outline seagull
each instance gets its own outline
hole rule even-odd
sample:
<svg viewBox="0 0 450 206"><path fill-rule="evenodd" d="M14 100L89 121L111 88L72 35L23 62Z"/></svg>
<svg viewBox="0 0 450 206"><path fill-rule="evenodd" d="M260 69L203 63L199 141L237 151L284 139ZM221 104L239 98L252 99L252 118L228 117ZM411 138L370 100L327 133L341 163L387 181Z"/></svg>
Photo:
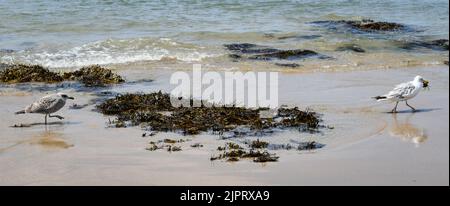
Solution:
<svg viewBox="0 0 450 206"><path fill-rule="evenodd" d="M400 101L405 101L406 105L411 108L415 113L416 109L408 104L408 100L413 98L420 92L422 88L427 88L429 85L429 81L425 80L420 76L416 76L413 81L403 83L398 85L391 91L387 94L379 96L373 97L375 100L380 101L385 101L387 100L392 102L396 102L396 106L392 109L391 113L397 113L397 107Z"/></svg>
<svg viewBox="0 0 450 206"><path fill-rule="evenodd" d="M59 119L64 119L63 117L58 115L54 115L52 116L51 114L56 112L60 110L66 104L66 100L69 99L73 100L74 98L73 97L69 97L67 94L63 93L56 93L58 94L53 94L42 97L42 98L28 106L23 110L17 112L14 114L36 113L41 114L45 114L45 123L47 126L47 116L50 117L55 117Z"/></svg>

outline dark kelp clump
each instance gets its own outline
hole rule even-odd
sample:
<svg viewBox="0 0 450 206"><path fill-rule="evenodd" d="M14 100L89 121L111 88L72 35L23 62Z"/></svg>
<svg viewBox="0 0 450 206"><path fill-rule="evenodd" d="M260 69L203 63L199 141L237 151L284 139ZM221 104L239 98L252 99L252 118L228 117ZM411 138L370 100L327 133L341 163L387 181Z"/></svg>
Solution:
<svg viewBox="0 0 450 206"><path fill-rule="evenodd" d="M300 130L307 130L311 131L316 130L319 126L320 119L316 113L308 111L302 111L297 108L282 108L278 110L278 114L272 117L266 118L261 117L260 112L268 109L263 108L255 109L231 106L206 106L202 104L200 107L173 107L170 102L171 96L168 94L157 92L149 94L129 94L119 95L112 99L107 100L101 104L97 106L98 110L105 115L115 115L117 119L113 123L121 122L121 125L139 125L148 127L155 131L180 131L184 134L189 135L193 135L209 131L219 134L230 131L236 130L242 127L248 128L248 131L260 131L275 128L296 128ZM188 100L192 103L195 100Z"/></svg>
<svg viewBox="0 0 450 206"><path fill-rule="evenodd" d="M200 148L204 146L204 145L200 143L196 143L191 145L189 145L193 148Z"/></svg>
<svg viewBox="0 0 450 206"><path fill-rule="evenodd" d="M408 30L406 26L401 24L390 22L377 22L373 20L369 19L366 19L362 20L342 20L332 21L334 20L316 21L310 23L323 26L332 30L337 30L341 27L345 27L354 30L366 32L376 32L399 31L403 31Z"/></svg>
<svg viewBox="0 0 450 206"><path fill-rule="evenodd" d="M366 51L358 45L356 44L345 44L343 45L342 45L337 48L336 47L336 51L350 51L359 53L363 53Z"/></svg>
<svg viewBox="0 0 450 206"><path fill-rule="evenodd" d="M273 150L290 150L294 149L300 151L309 150L307 151L319 149L325 147L325 144L322 144L315 141L307 141L305 142L295 142L284 144L269 144L267 147L268 149Z"/></svg>
<svg viewBox="0 0 450 206"><path fill-rule="evenodd" d="M182 147L175 144L180 143L182 143L187 141L191 141L188 139L184 140L184 139L175 140L173 139L164 139L156 142L154 141L149 142L149 146L145 148L149 151L154 151L164 149L169 152L175 152L182 151ZM203 145L200 146L203 147Z"/></svg>
<svg viewBox="0 0 450 206"><path fill-rule="evenodd" d="M294 108L280 108L279 107L277 117L276 115L275 120L277 120L278 124L285 128L294 127L301 129L305 131L319 128L319 125L320 121L318 118L316 113L309 111L301 111L296 107Z"/></svg>
<svg viewBox="0 0 450 206"><path fill-rule="evenodd" d="M112 72L111 70L101 67L97 65L93 65L93 66L84 67L80 69L73 72L68 72L63 74L65 80L66 79L67 80L78 81L82 83L86 86L91 87L106 86L104 85L123 83L124 79L120 76Z"/></svg>
<svg viewBox="0 0 450 206"><path fill-rule="evenodd" d="M275 60L296 60L308 58L312 57L327 58L327 57L316 52L315 51L298 49L292 50L282 50L254 44L246 43L237 43L233 44L225 44L224 47L233 53L228 56L236 61L241 59L262 60L266 61ZM300 65L294 64L279 64L279 66L296 67Z"/></svg>
<svg viewBox="0 0 450 206"><path fill-rule="evenodd" d="M258 149L267 148L269 144L269 143L264 141L260 141L258 138L256 141L252 141L250 144L250 147L254 149Z"/></svg>
<svg viewBox="0 0 450 206"><path fill-rule="evenodd" d="M78 81L82 83L86 86L91 87L105 86L109 84L115 84L124 82L123 78L119 75L115 74L109 69L103 68L97 65L93 66L84 67L78 70L72 72L60 73L53 72L48 69L43 67L39 65L31 65L15 64L13 65L1 65L5 68L0 71L0 82L9 83L13 84L14 83L40 82L45 83L56 83L68 80L69 81Z"/></svg>
<svg viewBox="0 0 450 206"><path fill-rule="evenodd" d="M175 108L170 104L170 95L159 92L148 94L118 94L115 98L107 100L101 104L96 107L104 114L109 115L123 115L131 113L149 111L171 111Z"/></svg>
<svg viewBox="0 0 450 206"><path fill-rule="evenodd" d="M252 148L250 150L246 150L240 146L235 143L229 142L223 147L219 147L217 150L221 152L220 154L211 157L210 159L211 161L220 160L225 160L231 162L240 161L238 160L245 159L252 159L253 162L261 163L268 162L274 162L278 161L279 157L274 154L269 153L267 150L264 150Z"/></svg>
<svg viewBox="0 0 450 206"><path fill-rule="evenodd" d="M375 22L372 20L368 20L370 21L351 21L346 23L349 24L353 27L361 30L368 31L395 31L404 29L405 26L397 23L387 22Z"/></svg>
<svg viewBox="0 0 450 206"><path fill-rule="evenodd" d="M325 146L326 145L313 141L309 141L307 142L300 142L298 143L297 150L312 150L319 149Z"/></svg>
<svg viewBox="0 0 450 206"><path fill-rule="evenodd" d="M149 144L146 148L146 150L150 151L163 150L163 149L167 151L168 152L175 152L182 151L182 146L179 144L186 142L191 141L191 139L171 139L167 138L165 139L161 139L157 141L150 141ZM202 147L204 146L198 143L197 147ZM190 147L194 147L196 146L192 146Z"/></svg>
<svg viewBox="0 0 450 206"><path fill-rule="evenodd" d="M51 71L41 66L37 65L30 65L17 64L5 66L4 70L0 71L0 81L6 83L15 83L36 82L53 83L60 82L64 80L59 74Z"/></svg>
<svg viewBox="0 0 450 206"><path fill-rule="evenodd" d="M298 49L300 50L281 50L273 52L255 55L250 57L250 59L263 60L281 59L284 60L293 60L306 58L319 55L318 53L310 50L304 50Z"/></svg>
<svg viewBox="0 0 450 206"><path fill-rule="evenodd" d="M409 41L399 42L400 46L400 48L407 50L421 49L422 48L434 50L439 51L448 51L449 49L449 40L445 39L436 39L438 40L424 41L419 41L421 40L413 41Z"/></svg>
<svg viewBox="0 0 450 206"><path fill-rule="evenodd" d="M280 50L264 46L256 45L257 44L243 43L237 43L235 44L225 44L224 47L231 51L235 52L239 52L245 54L255 54L270 53L277 52Z"/></svg>
<svg viewBox="0 0 450 206"><path fill-rule="evenodd" d="M299 67L302 65L295 63L275 63L276 66L284 67L295 68Z"/></svg>

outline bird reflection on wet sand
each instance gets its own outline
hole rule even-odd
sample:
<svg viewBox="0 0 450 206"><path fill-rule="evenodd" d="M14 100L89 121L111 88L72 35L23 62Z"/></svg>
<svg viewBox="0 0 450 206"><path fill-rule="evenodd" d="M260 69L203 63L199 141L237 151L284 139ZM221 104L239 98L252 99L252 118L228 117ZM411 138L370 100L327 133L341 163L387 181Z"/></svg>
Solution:
<svg viewBox="0 0 450 206"><path fill-rule="evenodd" d="M64 139L63 139L61 134L56 132L46 130L46 131L34 137L34 138L31 142L31 144L36 144L46 149L65 149L75 146L72 144L67 143Z"/></svg>
<svg viewBox="0 0 450 206"><path fill-rule="evenodd" d="M392 115L393 119L392 125L389 128L389 134L392 136L400 138L404 141L414 143L416 147L418 147L428 139L428 136L426 132L423 128L419 128L418 126L411 123L410 124L410 120L414 115L415 114L411 114L406 117L403 121L399 121L397 117L397 113Z"/></svg>
<svg viewBox="0 0 450 206"><path fill-rule="evenodd" d="M0 148L0 153L2 153L10 150L24 144L31 145L37 145L45 149L67 149L74 146L73 144L67 143L65 139L63 138L63 134L48 129L49 125L57 126L59 125L63 125L62 123L58 123L56 122L51 124L45 125L43 124L45 123L39 123L31 124L23 126L21 127L29 127L34 126L43 125L45 126L45 130L35 135L34 135L30 138L18 141L6 147Z"/></svg>

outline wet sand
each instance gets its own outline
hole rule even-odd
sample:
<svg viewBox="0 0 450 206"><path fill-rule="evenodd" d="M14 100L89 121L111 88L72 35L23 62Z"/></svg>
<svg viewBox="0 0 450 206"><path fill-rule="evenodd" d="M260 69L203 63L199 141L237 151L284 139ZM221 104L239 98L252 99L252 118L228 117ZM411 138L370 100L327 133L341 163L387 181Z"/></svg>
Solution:
<svg viewBox="0 0 450 206"><path fill-rule="evenodd" d="M209 158L218 152L214 150L227 141L211 135L185 136L173 133L160 133L151 137L143 137L141 128L107 128L108 117L93 111L94 104L80 109L67 109L71 102L59 113L66 118L62 121L53 119L50 125L35 124L43 121L43 115L29 115L17 116L12 113L44 95L45 91L18 90L13 88L3 89L0 93L0 185L449 185L449 76L448 67L435 67L327 73L280 73L280 103L303 108L311 108L323 115L324 123L335 129L324 129L322 134L311 134L288 131L260 138L267 141L283 143L291 141L313 140L327 145L323 149L311 151L273 151L280 156L279 162L259 164L246 160L233 163L218 161L210 162ZM431 82L431 90L426 90L409 102L420 111L412 114L404 104L399 105L400 113L396 115L385 113L393 108L392 104L374 102L370 97L389 91L395 84L410 80L418 73ZM170 90L169 73L161 71L151 71L148 76L156 81L140 84L116 86L112 91L122 92ZM189 140L181 144L183 151L170 153L164 150L150 151L145 150L149 142L165 138ZM66 89L62 90L76 97L74 103L80 105L86 104L96 97L89 93ZM10 126L20 124L34 124L30 127L14 128ZM195 143L204 144L203 148L190 148ZM138 71L125 78L140 76Z"/></svg>

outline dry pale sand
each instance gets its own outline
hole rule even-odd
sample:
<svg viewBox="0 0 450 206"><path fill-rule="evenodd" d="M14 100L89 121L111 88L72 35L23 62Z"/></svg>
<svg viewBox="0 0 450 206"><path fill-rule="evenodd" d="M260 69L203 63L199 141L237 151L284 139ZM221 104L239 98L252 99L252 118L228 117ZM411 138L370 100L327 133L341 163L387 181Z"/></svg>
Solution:
<svg viewBox="0 0 450 206"><path fill-rule="evenodd" d="M77 110L64 109L59 113L67 118L62 121L56 120L47 126L38 123L43 121L43 115L27 115L17 116L12 113L46 93L35 91L19 91L13 88L0 91L0 185L449 185L449 77L448 66L422 69L398 69L350 72L298 74L280 74L280 103L290 105L296 105L302 108L310 107L323 114L324 124L331 125L335 129L325 129L322 134L306 134L290 131L260 138L275 142L287 142L291 140L314 140L327 145L322 149L308 152L288 151L274 151L281 157L278 163L257 164L247 161L232 163L218 161L210 162L209 158L216 153L215 149L226 142L214 135L183 136L172 133L159 133L155 136L143 138L141 128L106 128L108 118L92 111L93 105ZM409 102L421 111L411 114L405 105L400 106L401 113L394 115L386 113L394 105L374 102L369 97L389 91L394 84L411 80L417 73L431 81L431 88ZM147 151L148 142L165 138L190 140L181 144L183 151L170 153L165 151ZM144 87L123 86L113 89L117 91L156 91L160 89L169 90L167 74L151 74L157 80ZM66 90L76 98L75 103L85 105L94 95ZM9 127L18 123L32 124L31 127L15 128ZM202 143L204 148L190 148L192 143Z"/></svg>

